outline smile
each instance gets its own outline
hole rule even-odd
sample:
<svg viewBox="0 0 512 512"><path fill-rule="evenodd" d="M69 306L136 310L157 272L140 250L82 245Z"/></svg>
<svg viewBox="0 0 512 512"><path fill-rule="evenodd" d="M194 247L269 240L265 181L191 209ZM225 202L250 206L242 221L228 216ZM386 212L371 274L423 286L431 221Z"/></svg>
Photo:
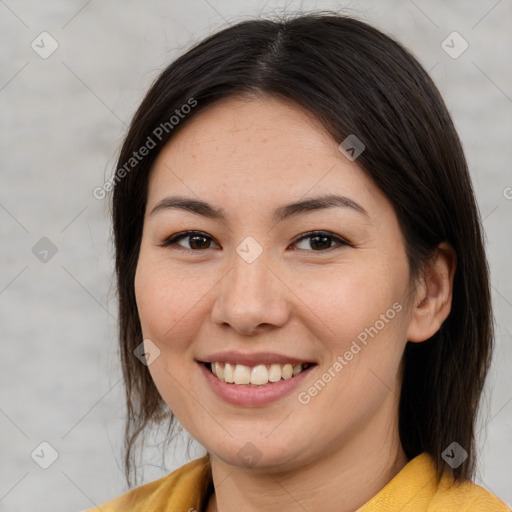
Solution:
<svg viewBox="0 0 512 512"><path fill-rule="evenodd" d="M295 364L291 363L281 364L258 364L253 366L249 366L241 364L214 362L206 363L207 368L222 382L238 385L263 386L283 380L287 380L298 375L309 367L310 363Z"/></svg>

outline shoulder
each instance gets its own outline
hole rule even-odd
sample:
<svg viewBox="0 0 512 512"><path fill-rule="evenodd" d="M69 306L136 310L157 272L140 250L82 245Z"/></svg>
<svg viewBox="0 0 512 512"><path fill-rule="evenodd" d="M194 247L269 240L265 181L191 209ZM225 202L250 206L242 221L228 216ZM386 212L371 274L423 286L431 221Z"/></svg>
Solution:
<svg viewBox="0 0 512 512"><path fill-rule="evenodd" d="M360 512L409 512L510 512L510 507L494 495L482 487L470 481L457 483L446 473L438 483L433 459L426 453L422 453L413 459L376 495L357 511Z"/></svg>
<svg viewBox="0 0 512 512"><path fill-rule="evenodd" d="M202 503L207 493L211 480L210 462L207 455L186 464L164 477L131 490L122 495L99 506L89 509L83 512L127 512L145 512L149 510L155 512L167 511L172 504L173 509L186 511L196 508L201 511Z"/></svg>
<svg viewBox="0 0 512 512"><path fill-rule="evenodd" d="M470 481L458 484L453 483L450 479L443 479L440 484L429 506L429 510L443 512L450 512L454 511L467 512L510 512L510 507L496 496L480 486Z"/></svg>

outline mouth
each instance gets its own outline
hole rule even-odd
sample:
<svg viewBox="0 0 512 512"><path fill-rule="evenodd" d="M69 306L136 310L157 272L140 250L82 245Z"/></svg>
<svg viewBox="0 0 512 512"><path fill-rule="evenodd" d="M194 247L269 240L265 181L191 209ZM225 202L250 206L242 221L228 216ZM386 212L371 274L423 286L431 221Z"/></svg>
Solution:
<svg viewBox="0 0 512 512"><path fill-rule="evenodd" d="M250 366L242 364L213 361L203 363L209 372L213 374L221 382L237 386L250 387L259 387L268 386L283 381L293 379L310 368L316 365L315 363L294 363L276 364L278 363L266 364L263 363Z"/></svg>

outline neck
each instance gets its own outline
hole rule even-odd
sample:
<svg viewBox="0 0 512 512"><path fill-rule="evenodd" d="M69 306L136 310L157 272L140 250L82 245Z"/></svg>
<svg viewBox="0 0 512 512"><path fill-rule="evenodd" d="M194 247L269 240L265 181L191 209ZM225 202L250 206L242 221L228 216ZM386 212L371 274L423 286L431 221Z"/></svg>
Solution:
<svg viewBox="0 0 512 512"><path fill-rule="evenodd" d="M257 472L228 464L212 454L211 459L213 480L216 492L211 496L206 512L233 512L241 510L248 512L264 510L270 512L295 512L299 509L313 512L317 511L334 510L338 512L354 512L381 490L409 461L400 443L397 425L390 429L389 422L383 421L383 417L376 417L340 448L336 450L331 449L313 462L285 472L261 471Z"/></svg>

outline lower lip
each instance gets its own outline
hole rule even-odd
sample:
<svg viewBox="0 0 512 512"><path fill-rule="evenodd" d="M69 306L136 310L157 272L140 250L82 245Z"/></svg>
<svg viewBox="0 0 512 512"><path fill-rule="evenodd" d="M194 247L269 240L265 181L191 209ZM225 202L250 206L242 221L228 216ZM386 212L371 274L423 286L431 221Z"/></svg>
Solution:
<svg viewBox="0 0 512 512"><path fill-rule="evenodd" d="M203 363L199 363L202 372L211 388L219 397L225 401L235 405L249 407L263 406L271 403L289 394L296 389L315 365L311 366L292 378L260 386L239 385L223 382L212 373Z"/></svg>

